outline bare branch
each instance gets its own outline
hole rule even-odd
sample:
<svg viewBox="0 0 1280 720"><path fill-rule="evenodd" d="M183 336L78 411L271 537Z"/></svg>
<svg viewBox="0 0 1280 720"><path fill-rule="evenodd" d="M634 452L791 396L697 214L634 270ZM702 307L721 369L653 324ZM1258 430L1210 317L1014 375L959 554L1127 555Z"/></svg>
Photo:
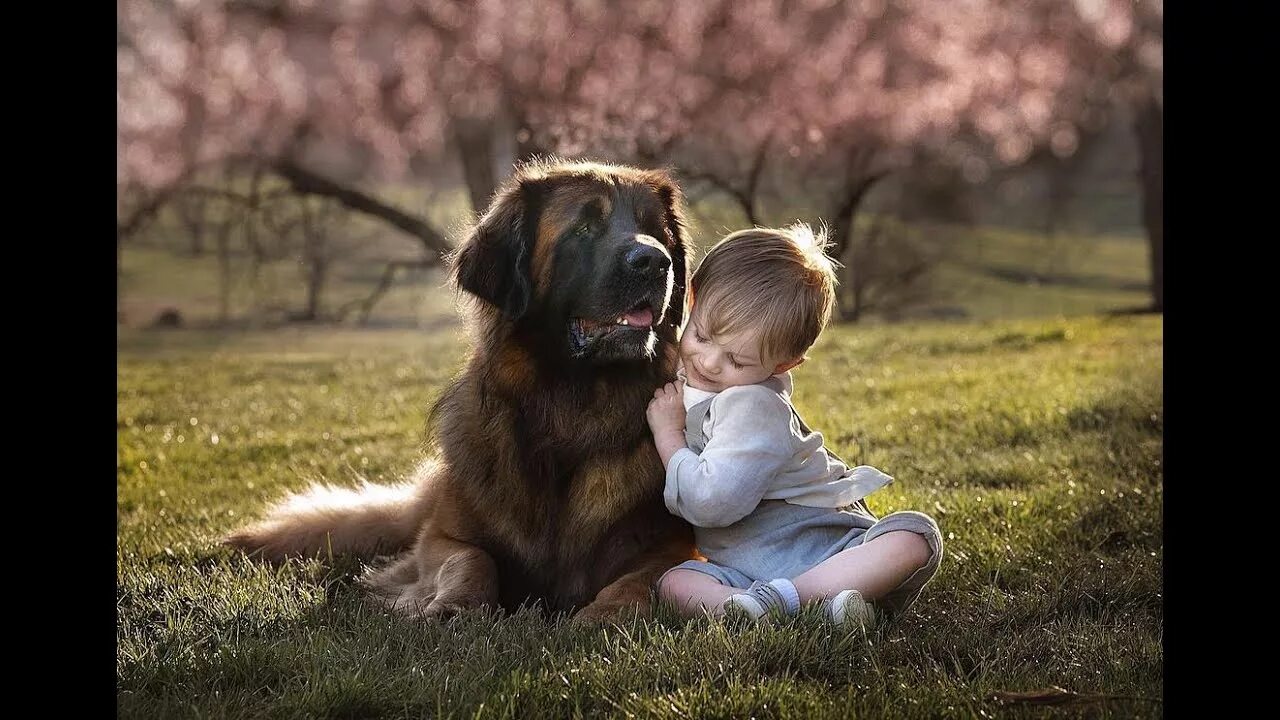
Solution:
<svg viewBox="0 0 1280 720"><path fill-rule="evenodd" d="M118 244L134 234L147 222L151 220L155 215L173 195L172 189L166 189L157 192L134 208L117 221L117 240Z"/></svg>
<svg viewBox="0 0 1280 720"><path fill-rule="evenodd" d="M426 269L440 264L438 258L428 258L419 260L393 260L388 263L377 285L371 294L364 298L351 301L340 307L335 314L336 319L343 320L353 309L360 308L359 324L366 325L374 307L390 288L397 271L403 269Z"/></svg>
<svg viewBox="0 0 1280 720"><path fill-rule="evenodd" d="M705 171L686 171L683 175L690 181L702 181L716 189L730 196L740 207L747 219L748 223L754 226L759 224L755 211L753 198L716 173Z"/></svg>
<svg viewBox="0 0 1280 720"><path fill-rule="evenodd" d="M304 168L289 159L281 159L274 162L272 166L275 171L288 181L297 192L333 198L350 209L367 214L385 221L419 240L427 252L441 257L451 252L452 248L441 233L424 220L413 216L356 189L341 184Z"/></svg>

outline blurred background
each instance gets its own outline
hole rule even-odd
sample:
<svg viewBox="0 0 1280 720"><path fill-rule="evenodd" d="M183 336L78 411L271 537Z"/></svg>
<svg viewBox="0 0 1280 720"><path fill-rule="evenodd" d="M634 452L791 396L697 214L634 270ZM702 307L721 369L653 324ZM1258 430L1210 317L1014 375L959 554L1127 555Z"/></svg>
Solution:
<svg viewBox="0 0 1280 720"><path fill-rule="evenodd" d="M548 154L671 169L686 191L696 258L722 235L742 227L804 221L829 228L833 256L843 263L839 318L849 323L1163 311L1162 2L1142 0L645 0L307 1L125 0L117 3L117 337L166 329L271 330L290 327L443 328L457 323L441 263L516 163Z"/></svg>

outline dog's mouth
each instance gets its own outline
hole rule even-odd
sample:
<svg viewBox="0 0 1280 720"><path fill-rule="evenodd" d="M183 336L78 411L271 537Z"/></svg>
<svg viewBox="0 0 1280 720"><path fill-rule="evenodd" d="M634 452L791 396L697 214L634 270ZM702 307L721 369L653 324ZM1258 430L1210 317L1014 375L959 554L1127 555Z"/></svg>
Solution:
<svg viewBox="0 0 1280 720"><path fill-rule="evenodd" d="M601 320L586 318L573 318L570 322L570 341L575 355L581 355L591 346L602 342L609 338L617 337L620 341L626 336L634 336L638 339L646 339L656 323L661 321L661 317L656 317L652 303L648 300L643 300L610 320Z"/></svg>

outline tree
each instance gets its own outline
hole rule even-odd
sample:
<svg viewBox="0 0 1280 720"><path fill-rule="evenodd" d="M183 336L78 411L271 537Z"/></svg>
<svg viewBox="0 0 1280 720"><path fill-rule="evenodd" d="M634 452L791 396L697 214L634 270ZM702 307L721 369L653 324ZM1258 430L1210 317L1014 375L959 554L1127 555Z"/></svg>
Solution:
<svg viewBox="0 0 1280 720"><path fill-rule="evenodd" d="M1075 0L1079 16L1090 32L1077 50L1077 57L1107 57L1112 100L1126 107L1131 118L1140 156L1139 179L1142 190L1142 219L1147 231L1152 282L1152 310L1163 313L1163 0L1138 0L1132 3L1115 0Z"/></svg>
<svg viewBox="0 0 1280 720"><path fill-rule="evenodd" d="M1042 145L1070 155L1086 122L1110 97L1097 81L1113 79L1114 49L1097 43L1097 26L1082 19L1072 6L1046 0L962 0L954 2L759 2L701 3L669 13L651 12L655 3L637 3L624 24L631 32L609 61L595 64L580 87L595 92L567 98L576 117L588 118L565 143L573 150L625 148L642 157L670 159L690 179L727 194L751 224L761 222L763 196L772 186L783 209L812 208L829 224L833 256L847 261L843 280L852 304L842 304L843 316L856 320L862 313L863 283L883 281L865 274L877 268L864 260L884 233L855 238L856 220L872 190L886 177L922 163L950 165L975 182L989 174L991 164L1016 165ZM655 76L662 79L660 93L644 92ZM1123 15L1123 4L1107 8ZM645 68L644 74L616 69ZM556 136L543 141L555 147Z"/></svg>
<svg viewBox="0 0 1280 720"><path fill-rule="evenodd" d="M1100 67L1114 79L1116 23L1055 0L743 0L595 2L573 0L316 3L301 0L211 3L124 0L118 24L119 182L154 189L179 181L190 168L240 154L253 155L301 191L333 198L353 209L375 215L418 238L427 256L438 258L449 249L443 233L427 222L351 184L351 179L401 177L411 168L456 155L475 210L482 210L500 177L494 166L504 147L516 161L538 151L678 167L688 179L729 193L750 224L761 221L761 194L772 187L784 207L796 207L798 197L817 198L818 214L831 225L836 257L850 253L856 218L877 182L924 156L962 168L966 176L982 176L991 162L1020 163L1039 142L1069 142L1086 108L1097 102ZM1105 1L1103 18L1134 16L1127 3Z"/></svg>

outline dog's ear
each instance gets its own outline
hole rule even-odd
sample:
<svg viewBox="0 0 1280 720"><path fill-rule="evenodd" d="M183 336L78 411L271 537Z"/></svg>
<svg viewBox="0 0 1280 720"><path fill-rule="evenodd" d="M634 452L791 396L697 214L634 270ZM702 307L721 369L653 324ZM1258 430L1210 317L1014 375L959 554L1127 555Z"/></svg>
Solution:
<svg viewBox="0 0 1280 720"><path fill-rule="evenodd" d="M457 254L454 260L454 278L458 287L497 307L507 320L518 321L528 311L532 295L530 263L542 197L534 183L525 181L514 183L500 190Z"/></svg>
<svg viewBox="0 0 1280 720"><path fill-rule="evenodd" d="M682 191L673 179L664 173L657 190L666 210L666 230L669 236L670 250L674 280L669 316L672 327L679 328L683 323L688 312L691 298L687 294L689 275L687 261L688 249L687 236L688 232L684 216L684 199Z"/></svg>

